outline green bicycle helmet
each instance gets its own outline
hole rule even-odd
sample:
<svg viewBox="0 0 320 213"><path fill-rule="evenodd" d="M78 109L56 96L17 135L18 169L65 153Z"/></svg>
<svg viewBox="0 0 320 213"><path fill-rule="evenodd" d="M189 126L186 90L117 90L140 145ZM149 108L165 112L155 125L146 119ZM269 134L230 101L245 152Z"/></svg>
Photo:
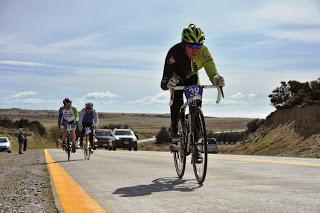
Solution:
<svg viewBox="0 0 320 213"><path fill-rule="evenodd" d="M187 43L194 44L201 44L201 46L204 42L205 38L204 32L201 29L201 28L194 24L189 24L188 26L183 29L182 34L182 41Z"/></svg>

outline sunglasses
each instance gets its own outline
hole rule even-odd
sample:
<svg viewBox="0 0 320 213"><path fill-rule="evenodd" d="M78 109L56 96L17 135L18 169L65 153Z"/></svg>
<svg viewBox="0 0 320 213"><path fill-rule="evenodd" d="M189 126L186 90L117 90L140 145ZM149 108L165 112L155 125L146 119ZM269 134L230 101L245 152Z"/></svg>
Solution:
<svg viewBox="0 0 320 213"><path fill-rule="evenodd" d="M202 46L202 44L186 44L187 47L193 49L200 49Z"/></svg>
<svg viewBox="0 0 320 213"><path fill-rule="evenodd" d="M93 108L90 108L86 107L87 110L91 110Z"/></svg>

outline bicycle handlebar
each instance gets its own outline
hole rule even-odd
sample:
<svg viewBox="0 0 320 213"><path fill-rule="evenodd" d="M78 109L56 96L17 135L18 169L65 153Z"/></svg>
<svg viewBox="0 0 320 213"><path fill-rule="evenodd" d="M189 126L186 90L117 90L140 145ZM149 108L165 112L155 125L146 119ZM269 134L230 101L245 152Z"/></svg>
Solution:
<svg viewBox="0 0 320 213"><path fill-rule="evenodd" d="M211 88L217 88L218 92L216 103L219 104L221 100L221 98L224 98L224 94L223 89L222 87L218 87L214 85L197 85L204 89ZM175 86L173 90L183 90L187 87L189 86ZM170 89L171 94L173 94L172 89L171 91ZM171 96L172 98L172 95Z"/></svg>

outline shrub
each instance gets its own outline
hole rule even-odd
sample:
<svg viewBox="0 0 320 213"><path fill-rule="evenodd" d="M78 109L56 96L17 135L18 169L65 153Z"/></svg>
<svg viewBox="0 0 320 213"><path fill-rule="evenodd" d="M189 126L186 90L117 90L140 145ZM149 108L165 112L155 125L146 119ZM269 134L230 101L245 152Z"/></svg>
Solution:
<svg viewBox="0 0 320 213"><path fill-rule="evenodd" d="M161 128L157 135L156 136L156 142L154 143L159 144L170 143L171 141L171 139L168 131L165 127L161 127Z"/></svg>
<svg viewBox="0 0 320 213"><path fill-rule="evenodd" d="M270 99L271 104L277 108L279 108L285 106L288 102L291 97L292 97L292 93L290 90L289 86L286 82L282 81L281 82L281 86L276 88L276 89L271 92L273 93L268 96Z"/></svg>
<svg viewBox="0 0 320 213"><path fill-rule="evenodd" d="M128 129L129 127L129 125L119 124L111 124L113 123L110 124L101 126L102 129L113 129L117 128L122 129L123 128L124 129Z"/></svg>
<svg viewBox="0 0 320 213"><path fill-rule="evenodd" d="M208 131L207 129L207 138L214 138L219 142L235 142L243 140L246 136L246 132L244 131L225 131L217 133L212 131Z"/></svg>
<svg viewBox="0 0 320 213"><path fill-rule="evenodd" d="M14 125L12 121L6 117L5 118L1 118L0 120L0 124L1 126L6 128L10 128L14 127Z"/></svg>
<svg viewBox="0 0 320 213"><path fill-rule="evenodd" d="M247 123L247 132L248 134L251 133L255 132L260 126L264 123L265 119L255 119Z"/></svg>
<svg viewBox="0 0 320 213"><path fill-rule="evenodd" d="M0 120L0 126L2 126L8 128L26 128L34 132L36 132L40 135L44 135L46 134L46 130L44 126L38 121L35 121L29 122L29 120L23 118L14 122L5 117L5 118Z"/></svg>
<svg viewBox="0 0 320 213"><path fill-rule="evenodd" d="M269 95L270 101L273 106L277 109L286 108L290 108L295 106L302 105L317 103L320 101L320 78L317 78L319 79L309 82L301 83L297 81L293 80L288 81L288 83L281 81L281 86L272 91L272 94Z"/></svg>
<svg viewBox="0 0 320 213"><path fill-rule="evenodd" d="M58 126L53 126L49 129L48 134L49 138L53 141L57 141L56 140L61 138L62 136L60 130Z"/></svg>

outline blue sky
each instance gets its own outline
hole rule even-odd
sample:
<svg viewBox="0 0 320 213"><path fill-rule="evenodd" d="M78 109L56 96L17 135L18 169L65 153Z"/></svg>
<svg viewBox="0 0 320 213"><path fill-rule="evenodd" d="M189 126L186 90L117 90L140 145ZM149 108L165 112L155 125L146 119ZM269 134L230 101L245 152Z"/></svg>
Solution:
<svg viewBox="0 0 320 213"><path fill-rule="evenodd" d="M110 112L169 113L169 93L160 89L164 59L169 48L180 41L182 28L192 22L200 26L206 34L206 44L214 57L219 73L226 79L225 98L221 104L215 105L216 90L205 91L203 108L205 115L220 117L264 117L274 110L267 96L284 80L312 81L320 76L320 3L316 0L281 0L258 1L245 0L233 1L229 0L223 1L210 0L204 1L163 1L145 0L138 1L78 0L57 0L53 1L33 0L24 1L14 0L0 0L0 96L0 108L58 109L64 97L70 97L77 108L81 109L86 101L92 101L99 112ZM203 69L201 73L202 83L209 83Z"/></svg>

